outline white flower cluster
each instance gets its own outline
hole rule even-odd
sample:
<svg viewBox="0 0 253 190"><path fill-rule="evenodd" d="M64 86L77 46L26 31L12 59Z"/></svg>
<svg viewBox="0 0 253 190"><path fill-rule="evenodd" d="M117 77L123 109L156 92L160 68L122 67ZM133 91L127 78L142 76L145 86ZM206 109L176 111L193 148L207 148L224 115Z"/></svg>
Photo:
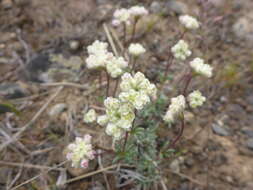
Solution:
<svg viewBox="0 0 253 190"><path fill-rule="evenodd" d="M97 40L94 43L87 47L87 50L89 54L88 58L86 60L88 70L89 69L96 69L105 67L106 63L113 57L112 53L108 52L107 47L108 49L108 44L104 42L101 42Z"/></svg>
<svg viewBox="0 0 253 190"><path fill-rule="evenodd" d="M129 11L131 16L138 17L146 15L148 15L149 12L148 11L145 7L141 6L134 6L130 8Z"/></svg>
<svg viewBox="0 0 253 190"><path fill-rule="evenodd" d="M180 60L184 60L192 54L192 53L189 49L189 47L187 43L183 40L179 40L179 42L171 48L172 54L173 52L174 57Z"/></svg>
<svg viewBox="0 0 253 190"><path fill-rule="evenodd" d="M196 18L193 17L188 15L183 15L179 17L179 19L180 23L184 25L187 29L198 29L200 24L199 23Z"/></svg>
<svg viewBox="0 0 253 190"><path fill-rule="evenodd" d="M128 64L124 59L123 57L115 57L110 51L109 53L107 49L109 44L96 40L93 44L87 47L87 50L89 54L89 56L86 60L87 66L90 70L91 69L106 68L107 72L112 76L110 77L116 78L121 75L123 74L124 70L128 65Z"/></svg>
<svg viewBox="0 0 253 190"><path fill-rule="evenodd" d="M178 116L184 111L186 102L185 101L185 97L182 95L180 95L171 99L171 103L168 110L167 111L163 119L164 121L169 123L173 123Z"/></svg>
<svg viewBox="0 0 253 190"><path fill-rule="evenodd" d="M121 102L121 101L116 98L108 97L104 102L104 103L106 110L106 115L99 116L97 121L100 125L104 126L107 125L106 128L106 133L110 136L112 136L117 140L121 138L124 131L128 131L132 128L132 123L135 117L134 109L130 104Z"/></svg>
<svg viewBox="0 0 253 190"><path fill-rule="evenodd" d="M127 102L134 106L135 108L139 110L143 108L146 104L150 102L150 97L156 97L157 89L155 85L150 83L150 81L145 77L143 73L139 72L138 72L132 77L130 73L125 73L122 77L122 81L120 85L120 87L122 91L119 95L119 99L124 102Z"/></svg>
<svg viewBox="0 0 253 190"><path fill-rule="evenodd" d="M129 53L136 57L137 57L142 54L146 52L145 48L140 44L138 43L131 43L128 49Z"/></svg>
<svg viewBox="0 0 253 190"><path fill-rule="evenodd" d="M130 13L128 9L122 8L123 9L118 9L114 12L113 16L114 18L112 22L113 25L117 26L121 24L122 23L130 24Z"/></svg>
<svg viewBox="0 0 253 190"><path fill-rule="evenodd" d="M117 57L119 58L113 57L106 65L107 72L109 73L112 78L116 78L124 73L124 69L128 66L128 64L124 59L123 57Z"/></svg>
<svg viewBox="0 0 253 190"><path fill-rule="evenodd" d="M91 139L92 138L90 135L86 135L82 138L80 137L76 137L75 142L72 143L68 145L67 150L67 154L66 156L67 160L71 161L72 163L72 167L76 167L77 168L79 167L83 168L87 168L88 166L89 160L93 160L95 156L95 152L92 148Z"/></svg>
<svg viewBox="0 0 253 190"><path fill-rule="evenodd" d="M132 18L139 18L144 15L147 15L148 13L148 12L144 7L140 6L134 6L128 9L122 8L123 9L118 9L114 12L113 16L114 18L112 22L112 23L114 26L118 26L123 23L128 24L130 24Z"/></svg>
<svg viewBox="0 0 253 190"><path fill-rule="evenodd" d="M212 72L213 68L208 64L205 64L203 59L199 58L195 58L194 60L190 62L190 66L191 66L195 73L202 75L209 78L212 77Z"/></svg>
<svg viewBox="0 0 253 190"><path fill-rule="evenodd" d="M198 107L199 106L203 105L203 104L206 100L207 99L203 96L202 95L200 91L196 90L194 91L188 95L188 98L187 98L191 107L194 108Z"/></svg>
<svg viewBox="0 0 253 190"><path fill-rule="evenodd" d="M83 121L86 123L91 123L95 121L96 121L96 113L94 109L90 109L87 113L84 114Z"/></svg>

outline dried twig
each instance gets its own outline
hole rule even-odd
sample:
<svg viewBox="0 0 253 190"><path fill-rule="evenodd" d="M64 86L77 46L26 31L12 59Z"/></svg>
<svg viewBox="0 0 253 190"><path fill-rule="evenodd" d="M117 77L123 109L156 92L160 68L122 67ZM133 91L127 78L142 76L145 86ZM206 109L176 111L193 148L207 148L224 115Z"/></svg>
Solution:
<svg viewBox="0 0 253 190"><path fill-rule="evenodd" d="M12 143L18 140L18 139L22 134L25 131L31 126L35 123L40 116L46 109L48 106L61 91L63 88L62 86L60 87L56 90L56 93L52 95L49 99L42 107L34 116L26 125L21 128L19 132L17 132L14 136L13 134L12 138L3 143L2 144L0 147L0 151L1 151L7 146L11 143Z"/></svg>
<svg viewBox="0 0 253 190"><path fill-rule="evenodd" d="M48 170L56 170L60 171L63 169L59 168L54 168L47 166L36 165L23 163L10 162L4 161L0 161L0 165L4 165L16 167L20 167L31 168L38 169L43 170L41 169Z"/></svg>
<svg viewBox="0 0 253 190"><path fill-rule="evenodd" d="M75 83L65 82L54 82L56 83L51 83L41 84L41 86L63 86L74 87L86 90L91 86L86 84L87 85L84 85Z"/></svg>
<svg viewBox="0 0 253 190"><path fill-rule="evenodd" d="M29 183L34 180L46 173L47 173L52 170L54 170L59 167L66 163L68 161L63 161L65 162L62 162L54 167L52 167L45 172L38 175L20 184L11 189L12 190L18 189L20 187L28 183Z"/></svg>
<svg viewBox="0 0 253 190"><path fill-rule="evenodd" d="M71 183L79 180L82 179L92 176L105 171L115 168L119 165L117 164L113 165L112 165L102 169L96 171L90 172L90 173L79 176L66 181L66 183Z"/></svg>
<svg viewBox="0 0 253 190"><path fill-rule="evenodd" d="M100 150L98 150L98 161L100 169L104 169L102 162L101 155L102 151ZM105 172L103 172L104 179L106 183L107 190L111 190L108 180L107 176Z"/></svg>
<svg viewBox="0 0 253 190"><path fill-rule="evenodd" d="M18 173L11 182L9 185L8 183L7 190L11 189L11 188L16 182L20 177L23 171L23 167L21 167Z"/></svg>
<svg viewBox="0 0 253 190"><path fill-rule="evenodd" d="M197 180L192 178L192 177L189 176L181 173L180 172L176 172L171 170L168 171L170 172L177 175L190 181L200 186L204 186L203 187L206 185Z"/></svg>

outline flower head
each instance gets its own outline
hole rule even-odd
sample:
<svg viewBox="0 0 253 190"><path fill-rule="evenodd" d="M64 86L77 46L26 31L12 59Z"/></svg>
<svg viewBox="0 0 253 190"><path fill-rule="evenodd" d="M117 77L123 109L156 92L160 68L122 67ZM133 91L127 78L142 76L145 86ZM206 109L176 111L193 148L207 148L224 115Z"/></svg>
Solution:
<svg viewBox="0 0 253 190"><path fill-rule="evenodd" d="M96 69L105 67L107 62L111 59L112 59L113 55L110 53L109 52L105 53L99 52L101 53L95 54L97 55L93 54L90 54L88 58L86 60L87 68L90 69Z"/></svg>
<svg viewBox="0 0 253 190"><path fill-rule="evenodd" d="M121 139L122 136L124 131L116 125L112 123L109 123L106 128L106 132L109 136L113 136L114 139L117 140Z"/></svg>
<svg viewBox="0 0 253 190"><path fill-rule="evenodd" d="M179 17L179 19L180 23L184 25L187 29L195 29L199 28L199 23L196 18L193 17L188 15L183 15Z"/></svg>
<svg viewBox="0 0 253 190"><path fill-rule="evenodd" d="M163 119L165 119L163 120L169 123L173 123L176 118L177 117L184 111L185 107L185 97L182 95L180 95L171 99L171 103L168 110L167 111Z"/></svg>
<svg viewBox="0 0 253 190"><path fill-rule="evenodd" d="M91 136L90 135L86 135L82 138L80 137L76 137L75 142L72 143L68 145L67 149L67 153L68 152L66 156L68 161L69 159L72 163L72 167L74 167L79 168L77 167L87 168L89 160L95 159L94 158L95 152L92 148L91 140Z"/></svg>
<svg viewBox="0 0 253 190"><path fill-rule="evenodd" d="M108 119L107 115L100 115L102 116L98 116L97 119L97 123L102 126L104 126L108 123Z"/></svg>
<svg viewBox="0 0 253 190"><path fill-rule="evenodd" d="M177 44L172 47L171 50L175 58L176 58L180 60L184 60L193 53L189 50L189 47L187 43L183 40L180 40Z"/></svg>
<svg viewBox="0 0 253 190"><path fill-rule="evenodd" d="M120 87L122 91L119 96L119 99L124 102L127 102L134 106L137 109L142 109L146 104L150 102L150 97L155 97L157 92L156 86L153 84L151 84L149 80L145 77L143 73L139 72L138 72L133 76L130 75L132 74L126 73L122 76L122 81L120 85Z"/></svg>
<svg viewBox="0 0 253 190"><path fill-rule="evenodd" d="M131 16L138 17L143 16L148 14L148 11L145 7L141 6L134 6L130 8L129 11Z"/></svg>
<svg viewBox="0 0 253 190"><path fill-rule="evenodd" d="M203 96L202 95L200 91L196 90L197 91L194 91L188 95L188 98L187 98L191 107L194 108L198 107L199 106L203 105L203 104L206 100L207 99Z"/></svg>
<svg viewBox="0 0 253 190"><path fill-rule="evenodd" d="M130 44L130 45L128 49L129 53L135 56L138 56L146 52L145 48L140 44L138 43L134 43Z"/></svg>
<svg viewBox="0 0 253 190"><path fill-rule="evenodd" d="M103 53L107 53L108 43L104 42L102 42L97 40L95 41L90 45L87 47L87 50L89 54L92 54L97 55Z"/></svg>
<svg viewBox="0 0 253 190"><path fill-rule="evenodd" d="M95 121L96 119L96 113L94 109L90 109L86 114L85 113L83 119L85 123L91 123Z"/></svg>
<svg viewBox="0 0 253 190"><path fill-rule="evenodd" d="M209 78L212 77L212 69L213 69L209 64L205 64L203 59L199 58L195 58L194 60L190 62L190 65L195 72L195 73L205 76Z"/></svg>
<svg viewBox="0 0 253 190"><path fill-rule="evenodd" d="M128 130L131 128L133 120L134 120L135 116L133 108L130 104L122 102L116 98L108 97L105 101L104 103L106 108L106 114L108 119L108 123L112 123L120 128L127 130Z"/></svg>
<svg viewBox="0 0 253 190"><path fill-rule="evenodd" d="M114 57L108 61L106 65L107 72L109 73L112 78L116 78L121 75L123 74L124 70L127 66L128 64L124 59L123 57L119 57L119 58Z"/></svg>
<svg viewBox="0 0 253 190"><path fill-rule="evenodd" d="M114 18L112 22L113 25L117 26L121 24L122 23L124 23L129 24L130 22L130 13L128 9L122 8L123 9L118 9L114 12L113 16Z"/></svg>

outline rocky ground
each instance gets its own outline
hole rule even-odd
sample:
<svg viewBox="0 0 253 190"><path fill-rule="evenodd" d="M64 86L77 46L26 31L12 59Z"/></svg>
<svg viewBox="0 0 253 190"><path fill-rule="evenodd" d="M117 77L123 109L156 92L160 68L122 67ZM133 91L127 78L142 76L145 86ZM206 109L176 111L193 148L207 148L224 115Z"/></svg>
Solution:
<svg viewBox="0 0 253 190"><path fill-rule="evenodd" d="M42 167L61 163L64 159L62 152L64 148L77 134L90 133L94 136L97 144L107 148L110 143L102 128L98 126L88 126L82 122L82 112L89 106L99 110L102 105L102 95L106 92L103 88L97 89L95 85L98 81L97 73L91 72L85 68L86 46L97 39L107 40L103 27L103 23L110 24L113 11L119 7L129 7L136 4L142 4L149 9L152 14L144 18L137 29L137 41L142 43L148 50L148 55L142 58L144 63L139 69L146 68L146 75L156 83L166 63L168 48L175 40L179 32L177 17L181 14L187 14L198 15L203 24L201 32L186 36L194 50L196 55L203 56L214 68L214 77L209 81L197 81L192 84L191 88L202 86L201 89L208 98L208 102L200 111L189 111L186 115L187 123L184 136L177 148L181 152L180 156L171 158L165 166L163 173L169 190L200 190L204 189L225 190L253 190L253 108L252 79L253 65L251 48L253 43L253 4L251 0L209 0L211 7L201 7L196 0L183 1L175 0L152 1L116 0L78 0L72 1L32 0L0 0L0 102L14 105L21 114L7 113L0 115L1 121L0 135L1 145L12 138L23 126L27 127L16 143L12 143L0 153L0 189L9 189L39 174L43 174L37 179L18 189L54 189L56 183L58 188L65 188L60 185L59 181L99 169L97 165L91 166L88 171L73 170L66 164L67 174L56 170L47 173L48 168ZM66 189L86 189L95 190L106 189L102 173L67 185ZM175 129L161 129L161 138L169 136L179 131ZM111 165L110 156L102 158L105 167ZM166 84L165 93L171 94L173 85ZM182 73L176 65L171 68L173 73ZM113 175L110 175L110 182L113 183ZM121 189L131 189L129 186Z"/></svg>

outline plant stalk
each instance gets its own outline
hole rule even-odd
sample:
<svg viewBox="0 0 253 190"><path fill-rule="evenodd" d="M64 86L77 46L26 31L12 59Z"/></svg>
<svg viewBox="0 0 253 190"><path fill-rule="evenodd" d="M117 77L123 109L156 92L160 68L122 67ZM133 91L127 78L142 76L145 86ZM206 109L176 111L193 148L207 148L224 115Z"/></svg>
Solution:
<svg viewBox="0 0 253 190"><path fill-rule="evenodd" d="M116 95L119 83L119 79L120 80L118 77L116 80L116 82L113 94L115 98Z"/></svg>
<svg viewBox="0 0 253 190"><path fill-rule="evenodd" d="M179 134L172 142L171 145L171 147L174 147L177 142L179 141L183 134L185 126L184 118L184 114L182 112L181 126Z"/></svg>
<svg viewBox="0 0 253 190"><path fill-rule="evenodd" d="M107 83L106 96L107 98L109 95L110 81L110 77L108 73L107 74Z"/></svg>
<svg viewBox="0 0 253 190"><path fill-rule="evenodd" d="M135 18L134 21L132 32L130 42L133 42L136 30L137 23L139 19L140 18Z"/></svg>

